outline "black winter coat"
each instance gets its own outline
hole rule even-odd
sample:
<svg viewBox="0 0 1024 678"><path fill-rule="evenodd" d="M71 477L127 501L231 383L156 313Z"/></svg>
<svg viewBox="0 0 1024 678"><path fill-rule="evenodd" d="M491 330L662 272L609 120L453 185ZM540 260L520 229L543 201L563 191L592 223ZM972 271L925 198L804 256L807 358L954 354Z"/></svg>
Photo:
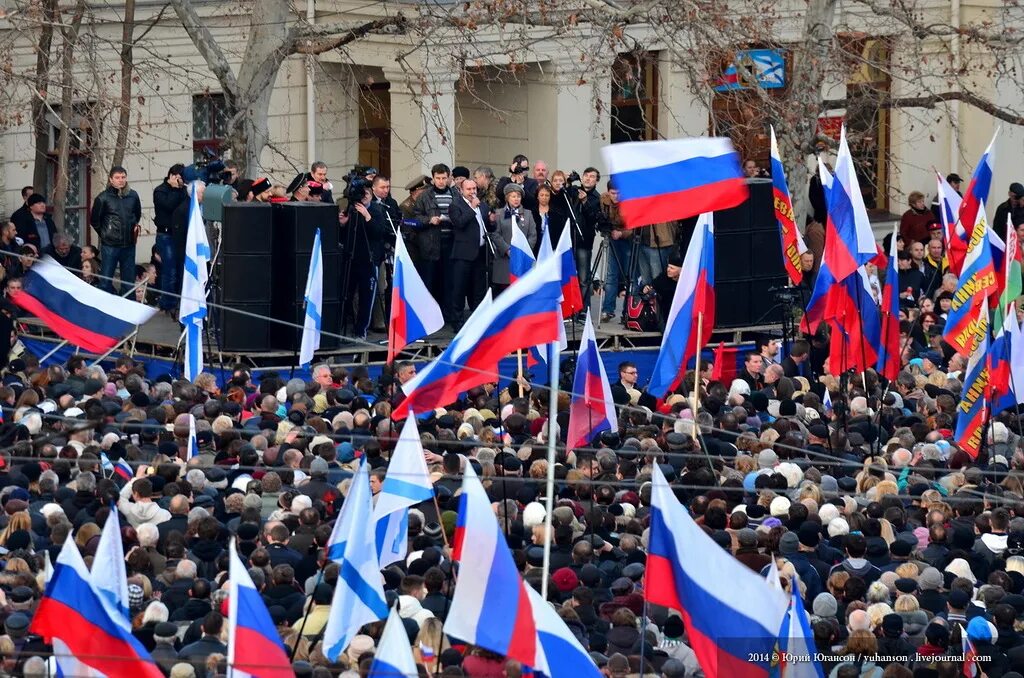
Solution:
<svg viewBox="0 0 1024 678"><path fill-rule="evenodd" d="M154 220L158 234L165 235L172 235L174 228L174 213L181 204L188 204L190 200L186 188L174 188L165 181L156 187L153 192Z"/></svg>
<svg viewBox="0 0 1024 678"><path fill-rule="evenodd" d="M94 201L91 212L91 226L97 232L103 245L114 247L126 247L134 245L136 241L135 227L141 221L141 204L138 194L127 186L120 191L111 186L99 194Z"/></svg>

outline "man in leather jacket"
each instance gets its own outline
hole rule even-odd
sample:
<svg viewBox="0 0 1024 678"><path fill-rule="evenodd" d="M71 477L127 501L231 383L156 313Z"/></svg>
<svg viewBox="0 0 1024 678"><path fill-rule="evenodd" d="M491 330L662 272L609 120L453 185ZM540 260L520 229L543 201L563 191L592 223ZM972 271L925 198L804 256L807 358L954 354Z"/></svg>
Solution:
<svg viewBox="0 0 1024 678"><path fill-rule="evenodd" d="M95 198L91 212L91 225L100 238L101 288L108 292L114 293L112 281L116 271L120 268L120 292L124 294L134 281L136 255L135 251L141 217L141 203L137 193L128 187L126 169L115 165L108 174L108 187Z"/></svg>
<svg viewBox="0 0 1024 678"><path fill-rule="evenodd" d="M184 253L178 252L175 246L174 215L179 206L189 202L189 196L184 186L184 166L176 163L169 170L164 182L158 185L153 191L154 211L154 222L157 228L156 245L161 261L158 286L161 291L167 293L177 293L178 277L177 272ZM164 293L160 298L159 307L166 312L177 307L177 298Z"/></svg>

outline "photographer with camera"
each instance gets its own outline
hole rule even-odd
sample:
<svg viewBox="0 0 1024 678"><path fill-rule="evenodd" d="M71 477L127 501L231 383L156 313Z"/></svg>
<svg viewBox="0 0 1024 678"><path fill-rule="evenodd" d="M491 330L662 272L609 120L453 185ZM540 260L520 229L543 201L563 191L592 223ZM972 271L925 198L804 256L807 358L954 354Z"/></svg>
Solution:
<svg viewBox="0 0 1024 678"><path fill-rule="evenodd" d="M530 211L535 211L536 205L536 194L539 183L534 179L527 176L529 168L529 159L524 155L520 154L515 156L510 166L509 175L500 179L496 187L495 191L500 207L504 207L504 189L507 184L514 183L522 186L524 190L523 207Z"/></svg>
<svg viewBox="0 0 1024 678"><path fill-rule="evenodd" d="M374 202L374 195L369 184L362 178L350 177L346 195L349 202L342 229L342 239L345 244L345 261L342 279L341 297L344 305L344 318L353 318L352 336L364 341L369 328L376 290L378 269L384 257L384 239L389 229L381 206ZM358 306L353 302L358 296ZM342 326L347 327L347 321Z"/></svg>
<svg viewBox="0 0 1024 678"><path fill-rule="evenodd" d="M161 262L157 288L163 293L159 300L159 309L168 314L175 308L177 299L170 295L177 292L178 276L178 262L184 254L175 247L175 213L181 204L190 202L184 183L184 164L175 164L169 170L164 182L157 186L153 191L154 221L157 231L155 246Z"/></svg>
<svg viewBox="0 0 1024 678"><path fill-rule="evenodd" d="M449 214L453 201L459 199L459 194L449 187L449 167L443 163L432 166L430 186L420 194L415 201L413 209L414 217L419 226L415 236L415 243L410 252L418 251L418 258L413 259L424 283L441 306L447 322L452 323L449 313L451 302L451 284L446 284L451 275L449 265L454 239L451 219Z"/></svg>
<svg viewBox="0 0 1024 678"><path fill-rule="evenodd" d="M457 331L462 327L467 300L471 310L475 309L485 296L488 279L488 264L489 244L484 244L488 234L497 230L497 224L489 220L490 210L478 197L476 184L471 178L462 182L461 196L452 201L450 215L454 239L451 254L452 292L449 312L453 328Z"/></svg>

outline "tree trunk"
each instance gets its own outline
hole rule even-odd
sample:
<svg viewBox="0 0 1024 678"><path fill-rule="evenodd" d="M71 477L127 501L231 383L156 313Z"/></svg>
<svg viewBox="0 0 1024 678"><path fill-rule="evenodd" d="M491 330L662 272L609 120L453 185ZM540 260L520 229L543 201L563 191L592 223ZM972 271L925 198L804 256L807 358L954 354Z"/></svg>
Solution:
<svg viewBox="0 0 1024 678"><path fill-rule="evenodd" d="M131 112L132 96L132 80L134 73L133 53L135 20L135 0L126 0L125 7L121 52L121 88L119 104L119 113L117 133L111 166L122 166L126 149Z"/></svg>
<svg viewBox="0 0 1024 678"><path fill-rule="evenodd" d="M41 7L42 17L37 53L35 85L36 94L32 104L32 114L35 149L33 171L33 188L42 193L47 182L49 142L49 126L47 120L46 100L49 92L49 73L51 65L51 50L54 30L58 17L58 0L44 0Z"/></svg>
<svg viewBox="0 0 1024 678"><path fill-rule="evenodd" d="M807 159L814 154L817 136L818 118L822 111L821 90L833 43L834 35L832 28L835 10L835 0L809 0L805 17L803 48L795 51L788 97L781 121L778 140L792 198L795 218L798 225L804 222L808 205L808 180Z"/></svg>
<svg viewBox="0 0 1024 678"><path fill-rule="evenodd" d="M74 116L74 104L73 53L78 37L85 9L85 0L77 0L73 16L70 25L62 30L63 46L61 57L61 83L62 89L60 119L61 130L54 191L52 200L54 223L59 231L64 232L67 187L69 182L68 167L72 129L69 122Z"/></svg>

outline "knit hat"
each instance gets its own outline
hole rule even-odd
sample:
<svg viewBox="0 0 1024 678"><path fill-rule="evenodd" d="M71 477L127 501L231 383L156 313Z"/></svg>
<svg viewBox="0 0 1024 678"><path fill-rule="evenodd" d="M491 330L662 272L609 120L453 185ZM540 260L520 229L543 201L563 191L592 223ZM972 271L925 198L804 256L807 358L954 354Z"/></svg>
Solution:
<svg viewBox="0 0 1024 678"><path fill-rule="evenodd" d="M739 546L748 548L752 547L756 547L758 542L756 533L753 529L747 528L742 528L737 533L737 539Z"/></svg>
<svg viewBox="0 0 1024 678"><path fill-rule="evenodd" d="M579 580L574 571L567 567L563 567L555 571L552 575L552 580L559 591L563 593L567 593L573 591L579 584Z"/></svg>
<svg viewBox="0 0 1024 678"><path fill-rule="evenodd" d="M998 639L998 633L995 626L989 622L982 616L976 616L970 620L967 626L967 635L971 640L985 642L995 644Z"/></svg>
<svg viewBox="0 0 1024 678"><path fill-rule="evenodd" d="M933 567L927 567L920 575L918 581L919 588L923 591L940 589L943 583L943 577L939 570Z"/></svg>
<svg viewBox="0 0 1024 678"><path fill-rule="evenodd" d="M838 604L836 599L830 592L824 592L816 596L813 602L812 609L814 615L821 617L835 617L838 611Z"/></svg>
<svg viewBox="0 0 1024 678"><path fill-rule="evenodd" d="M770 512L773 517L788 517L791 503L789 499L780 496L773 499L770 505Z"/></svg>
<svg viewBox="0 0 1024 678"><path fill-rule="evenodd" d="M799 540L796 534L792 532L787 532L780 537L779 546L779 550L782 555L790 555L798 552Z"/></svg>
<svg viewBox="0 0 1024 678"><path fill-rule="evenodd" d="M128 591L129 607L133 613L138 611L142 606L144 599L144 591L142 587L136 584L128 584Z"/></svg>

